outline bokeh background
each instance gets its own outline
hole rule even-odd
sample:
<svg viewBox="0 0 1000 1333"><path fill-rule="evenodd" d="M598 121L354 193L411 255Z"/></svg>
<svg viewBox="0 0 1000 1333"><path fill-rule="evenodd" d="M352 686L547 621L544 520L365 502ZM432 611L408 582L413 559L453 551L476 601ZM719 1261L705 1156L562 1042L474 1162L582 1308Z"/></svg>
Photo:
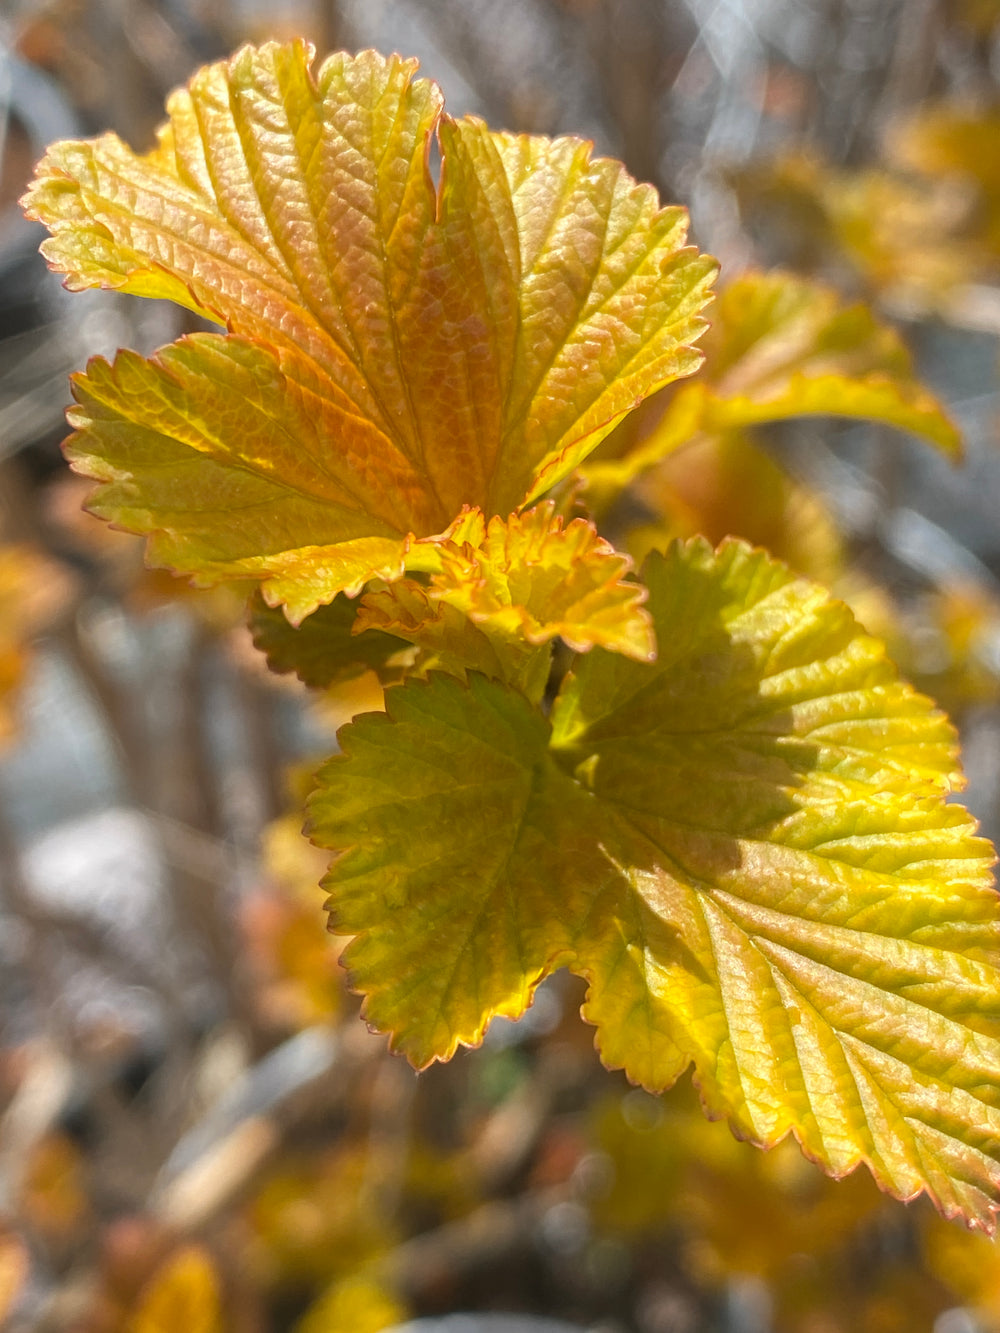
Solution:
<svg viewBox="0 0 1000 1333"><path fill-rule="evenodd" d="M146 352L191 327L183 311L100 292L68 296L36 255L40 235L15 204L47 142L113 128L137 148L149 146L168 90L244 41L307 34L321 50L374 46L416 55L444 88L452 113L477 112L498 128L585 135L691 211L696 243L721 257L724 275L779 265L819 278L896 325L965 434L967 462L958 470L914 440L863 424L815 420L675 456L651 481L676 533L744 534L837 587L919 683L951 709L963 732L972 807L992 836L1000 832L1000 478L997 336L1000 332L1000 3L996 0L99 0L6 0L0 9L0 1325L20 1333L376 1333L408 1319L465 1311L522 1311L605 1333L984 1333L1000 1330L1000 1250L917 1204L906 1208L882 1197L866 1176L831 1184L787 1145L761 1155L703 1119L688 1085L655 1100L599 1067L574 980L554 977L521 1023L495 1022L482 1048L417 1076L365 1030L343 985L316 886L324 860L299 837L301 797L343 719L380 703L377 684L364 676L323 699L263 670L230 592L202 593L143 565L140 544L80 512L86 489L60 460L69 371L126 345Z"/></svg>

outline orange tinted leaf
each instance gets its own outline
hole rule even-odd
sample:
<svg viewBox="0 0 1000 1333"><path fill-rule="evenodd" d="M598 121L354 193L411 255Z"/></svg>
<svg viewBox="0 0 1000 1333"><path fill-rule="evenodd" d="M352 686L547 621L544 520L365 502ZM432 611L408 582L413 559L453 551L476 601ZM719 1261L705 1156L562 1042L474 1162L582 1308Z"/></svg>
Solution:
<svg viewBox="0 0 1000 1333"><path fill-rule="evenodd" d="M269 600L288 602L296 618L373 577L398 578L409 538L438 535L466 505L506 515L566 475L645 394L696 368L701 356L692 349L716 265L685 246L686 216L578 140L492 134L480 121L444 118L439 90L398 57L335 55L313 70L308 46L253 47L202 71L169 101L170 120L154 153L138 157L113 136L51 148L25 203L51 229L45 253L73 287L100 285L173 298L227 325L230 335L191 338L148 362L123 354L112 368L98 361L76 382L74 465L107 485L94 506L102 515L153 538L151 557L205 581L249 575L265 581ZM425 160L437 132L443 161L440 190L430 180Z"/></svg>
<svg viewBox="0 0 1000 1333"><path fill-rule="evenodd" d="M644 661L652 658L656 644L648 614L641 608L646 594L640 585L624 580L632 562L599 537L592 525L579 518L565 527L550 502L504 521L496 516L487 524L467 514L463 530L437 544L428 587L406 579L365 595L357 628L374 627L412 642L424 650L423 672L435 666L461 675L472 669L517 686L530 698L539 700L547 684L550 653L537 650L559 636L580 652L598 644Z"/></svg>
<svg viewBox="0 0 1000 1333"><path fill-rule="evenodd" d="M73 581L64 567L28 543L2 543L0 547L0 744L11 738L17 730L17 705L19 689L24 682L31 655L32 638L66 609L73 590Z"/></svg>
<svg viewBox="0 0 1000 1333"><path fill-rule="evenodd" d="M66 1237L85 1229L91 1205L88 1196L85 1160L78 1146L63 1133L49 1133L34 1146L27 1159L23 1190L20 1207L22 1213L41 1234L51 1237Z"/></svg>
<svg viewBox="0 0 1000 1333"><path fill-rule="evenodd" d="M405 530L418 517L405 506L414 483L393 470L389 457L380 456L386 490L381 500L366 491L367 511L357 498L378 450L364 437L352 453L350 434L341 429L337 407L290 378L291 359L282 371L272 351L239 338L197 333L147 359L121 351L112 365L98 358L73 383L78 405L69 416L76 430L66 450L75 468L104 482L89 505L94 512L132 530L152 533L149 558L212 582L256 576L299 617L340 590L357 591L369 578L400 575L406 549ZM303 591L287 587L288 571L301 565ZM336 453L328 448L331 437L341 442Z"/></svg>
<svg viewBox="0 0 1000 1333"><path fill-rule="evenodd" d="M640 585L624 580L632 563L598 535L593 525L579 518L564 527L551 502L506 520L492 518L480 544L448 542L440 547L442 567L432 580L432 596L458 608L488 631L538 644L559 636L579 652L598 644L641 660L651 660L656 651L650 618L641 606L646 594Z"/></svg>

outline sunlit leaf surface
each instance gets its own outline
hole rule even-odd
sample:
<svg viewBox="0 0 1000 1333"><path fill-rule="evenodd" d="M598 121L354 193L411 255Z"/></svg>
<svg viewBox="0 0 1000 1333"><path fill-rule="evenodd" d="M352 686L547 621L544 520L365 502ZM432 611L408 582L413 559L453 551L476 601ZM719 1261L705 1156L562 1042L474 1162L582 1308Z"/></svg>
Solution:
<svg viewBox="0 0 1000 1333"><path fill-rule="evenodd" d="M648 662L656 652L650 618L641 606L646 594L637 584L624 581L632 563L598 535L593 525L579 518L564 526L549 503L507 520L492 518L479 542L449 543L441 547L442 570L432 580L433 595L465 612L470 619L487 629L538 645L560 635L572 648L583 652L597 644Z"/></svg>
<svg viewBox="0 0 1000 1333"><path fill-rule="evenodd" d="M295 617L373 577L399 577L410 537L443 532L465 504L505 516L564 477L645 394L698 367L695 349L715 262L684 246L687 217L579 140L493 134L479 120L447 118L436 84L415 77L416 62L369 53L333 56L314 69L306 44L242 49L232 60L205 68L169 102L170 119L153 153L137 156L114 136L56 145L42 163L26 207L53 232L44 252L73 288L101 285L174 300L227 327L230 335L195 335L147 361L129 354L94 363L76 383L74 466L105 484L93 506L103 516L152 538L151 558L206 581L248 574L264 581L270 602L289 601ZM428 153L437 134L443 159L439 187L428 174Z"/></svg>
<svg viewBox="0 0 1000 1333"><path fill-rule="evenodd" d="M502 634L476 624L462 611L445 600L438 599L421 583L405 578L363 595L356 624L365 634L383 632L409 642L420 650L412 672L423 677L432 670L443 670L464 679L470 669L505 682L535 701L542 697L549 675L551 655L550 644L532 645L523 638Z"/></svg>
<svg viewBox="0 0 1000 1333"><path fill-rule="evenodd" d="M362 717L341 732L343 754L323 769L311 806L313 838L341 852L327 879L333 929L357 936L344 953L354 985L366 995L366 1015L420 1066L480 1039L491 1015L522 1013L540 977L564 963L590 982L585 1016L596 1025L601 1057L650 1089L664 1089L692 1063L707 1108L757 1144L772 1144L789 1132L834 1175L867 1161L880 1184L900 1198L926 1190L943 1210L990 1228L1000 1189L1000 1042L998 1034L1000 919L989 873L993 854L964 810L944 797L958 783L953 730L929 702L899 681L880 644L863 633L847 609L760 552L733 541L716 551L699 540L649 561L644 571L660 650L654 665L597 650L580 658L548 720L522 697L478 675L413 682L388 692L386 714Z"/></svg>

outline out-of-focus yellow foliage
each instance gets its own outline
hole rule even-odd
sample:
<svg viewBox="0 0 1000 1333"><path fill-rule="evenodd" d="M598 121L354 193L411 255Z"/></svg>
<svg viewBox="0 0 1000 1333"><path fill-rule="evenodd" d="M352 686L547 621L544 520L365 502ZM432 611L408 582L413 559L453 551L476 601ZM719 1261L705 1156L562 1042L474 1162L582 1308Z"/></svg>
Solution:
<svg viewBox="0 0 1000 1333"><path fill-rule="evenodd" d="M17 692L23 681L30 656L31 639L65 608L71 595L73 580L64 568L32 546L24 543L0 544L0 743L10 738L17 729Z"/></svg>
<svg viewBox="0 0 1000 1333"><path fill-rule="evenodd" d="M594 1146L606 1157L606 1192L591 1204L597 1226L631 1239L669 1235L676 1240L690 1278L703 1288L720 1288L733 1279L760 1279L767 1283L775 1303L775 1326L788 1333L910 1333L928 1326L928 1314L955 1303L946 1287L908 1264L904 1256L873 1262L868 1277L858 1271L857 1254L875 1248L895 1216L890 1203L864 1172L834 1183L815 1172L788 1139L764 1155L733 1137L723 1126L706 1122L693 1099L676 1091L660 1101L636 1091L600 1107L593 1123ZM942 1223L938 1229L963 1241L963 1233Z"/></svg>
<svg viewBox="0 0 1000 1333"><path fill-rule="evenodd" d="M948 1225L928 1211L923 1217L920 1232L920 1256L923 1266L954 1293L957 1302L973 1310L983 1333L997 1333L1000 1328L1000 1249L995 1242Z"/></svg>
<svg viewBox="0 0 1000 1333"><path fill-rule="evenodd" d="M415 1216L453 1220L468 1213L478 1201L461 1155L444 1153L414 1138L403 1146L375 1137L312 1154L284 1159L257 1191L247 1211L257 1269L266 1284L277 1287L316 1285L324 1292L312 1314L320 1321L357 1308L359 1318L374 1320L388 1307L389 1293L380 1285L379 1264L406 1236L403 1220ZM318 1333L327 1323L308 1324L308 1333ZM330 1324L330 1333L340 1333L341 1324ZM386 1325L371 1323L372 1332ZM393 1298L394 1315L401 1317Z"/></svg>
<svg viewBox="0 0 1000 1333"><path fill-rule="evenodd" d="M953 190L964 186L973 193L969 221L973 235L995 256L1000 255L1000 154L996 148L1000 139L1000 109L943 103L924 107L891 135L889 150L903 167L929 177L944 179Z"/></svg>
<svg viewBox="0 0 1000 1333"><path fill-rule="evenodd" d="M948 711L957 715L971 705L997 703L1000 695L1000 602L985 589L970 583L956 584L935 590L923 599L916 617L916 627L909 632L907 647L898 654L920 687L929 692Z"/></svg>
<svg viewBox="0 0 1000 1333"><path fill-rule="evenodd" d="M263 864L275 892L262 891L248 898L242 913L243 929L260 977L260 1001L269 1019L279 1025L297 1027L334 1019L342 1010L344 997L343 974L338 964L339 949L323 928L323 892L319 886L328 858L306 840L301 831L301 815L290 814L273 821L263 833Z"/></svg>
<svg viewBox="0 0 1000 1333"><path fill-rule="evenodd" d="M16 1305L29 1272L29 1259L26 1246L20 1238L10 1233L2 1233L0 1237L0 1325L1 1327Z"/></svg>
<svg viewBox="0 0 1000 1333"><path fill-rule="evenodd" d="M627 546L638 564L652 548L663 549L670 539L702 533L715 543L731 534L765 547L802 573L827 582L834 582L842 565L842 544L834 522L818 497L796 482L760 448L740 432L701 439L670 456L640 482L639 495L658 520L638 526L629 534Z"/></svg>
<svg viewBox="0 0 1000 1333"><path fill-rule="evenodd" d="M390 1292L374 1282L357 1278L350 1278L332 1285L309 1310L296 1327L296 1333L377 1333L403 1321L409 1312Z"/></svg>
<svg viewBox="0 0 1000 1333"><path fill-rule="evenodd" d="M302 831L302 814L295 812L280 817L270 823L263 833L263 862L269 876L288 898L310 908L319 908L322 904L322 892L318 885L329 864L329 855L308 841ZM292 784L307 793L312 780L312 768L291 778Z"/></svg>
<svg viewBox="0 0 1000 1333"><path fill-rule="evenodd" d="M128 1327L128 1333L223 1333L222 1305L219 1281L212 1260L201 1247L189 1246L175 1253L154 1276L143 1293Z"/></svg>
<svg viewBox="0 0 1000 1333"><path fill-rule="evenodd" d="M312 909L276 894L259 893L248 899L242 911L243 931L259 976L259 1003L267 1019L278 1026L300 1027L335 1018L343 1006L343 990L336 946L326 935L322 925L322 894L316 888L316 903Z"/></svg>
<svg viewBox="0 0 1000 1333"><path fill-rule="evenodd" d="M1000 3L996 0L959 0L958 7L960 20L979 35L989 36L1000 21Z"/></svg>
<svg viewBox="0 0 1000 1333"><path fill-rule="evenodd" d="M610 1158L613 1168L611 1189L594 1206L599 1223L628 1233L681 1225L688 1234L688 1255L701 1280L716 1281L732 1271L775 1279L793 1253L834 1251L865 1217L889 1206L869 1176L857 1172L835 1186L815 1170L788 1139L765 1155L738 1140L723 1126L706 1120L690 1096L673 1094L658 1101L639 1091L601 1106L595 1122L596 1143Z"/></svg>
<svg viewBox="0 0 1000 1333"><path fill-rule="evenodd" d="M366 671L355 679L341 683L324 692L312 701L312 711L320 725L334 732L360 712L384 711L384 689L374 671Z"/></svg>
<svg viewBox="0 0 1000 1333"><path fill-rule="evenodd" d="M51 1133L39 1141L31 1151L22 1186L21 1211L34 1227L51 1239L58 1240L72 1234L88 1216L89 1210L85 1162L80 1150L66 1135Z"/></svg>
<svg viewBox="0 0 1000 1333"><path fill-rule="evenodd" d="M943 103L924 107L894 126L887 138L886 165L853 170L834 167L813 153L795 150L741 172L734 181L749 223L758 225L780 249L785 261L804 271L831 273L840 257L863 283L889 306L910 315L954 314L953 297L958 289L994 275L1000 251L1000 159L996 147L1000 133L1000 109ZM983 0L982 5L968 5L973 24L979 27L993 26L998 10L994 0Z"/></svg>
<svg viewBox="0 0 1000 1333"><path fill-rule="evenodd" d="M350 1144L281 1168L266 1181L249 1206L249 1220L255 1235L263 1270L272 1280L326 1282L355 1273L400 1240L394 1226L382 1218L372 1205L370 1186L377 1170L368 1145Z"/></svg>
<svg viewBox="0 0 1000 1333"><path fill-rule="evenodd" d="M970 706L996 703L1000 698L1000 600L985 587L971 582L957 582L928 591L902 605L896 604L885 590L849 568L835 583L835 591L851 608L868 632L886 641L891 657L919 688L933 697L949 714L959 719Z"/></svg>
<svg viewBox="0 0 1000 1333"><path fill-rule="evenodd" d="M748 220L760 217L761 225L777 232L787 262L803 270L828 272L839 254L873 292L885 294L908 307L934 309L942 295L958 284L969 281L983 260L978 248L960 234L972 204L969 193L932 180L900 175L877 167L854 171L836 168L813 153L796 150L743 172L735 181Z"/></svg>

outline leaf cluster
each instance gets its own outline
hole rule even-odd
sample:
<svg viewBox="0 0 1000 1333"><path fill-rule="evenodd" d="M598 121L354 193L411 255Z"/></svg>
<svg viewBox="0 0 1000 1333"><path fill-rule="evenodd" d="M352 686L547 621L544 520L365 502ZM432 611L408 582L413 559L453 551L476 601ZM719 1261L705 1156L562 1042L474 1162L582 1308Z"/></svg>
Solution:
<svg viewBox="0 0 1000 1333"><path fill-rule="evenodd" d="M864 1163L896 1198L927 1192L943 1212L990 1230L1000 1202L1000 923L989 873L993 852L949 794L961 786L953 728L929 701L900 681L883 648L823 588L740 540L676 542L636 567L607 537L636 499L652 504L661 470L682 447L735 448L760 423L828 414L876 420L957 453L956 428L915 376L901 340L867 310L791 274L743 275L722 292L712 332L698 348L717 265L686 244L686 217L581 141L495 133L475 118L453 119L414 62L369 52L315 63L304 43L245 48L175 93L154 151L138 156L113 135L51 148L25 203L52 233L43 250L73 289L99 285L175 301L226 331L194 333L146 358L126 350L75 377L68 457L96 483L92 512L147 539L149 559L208 586L250 581L255 639L274 667L322 690L371 671L386 688L385 709L347 725L309 800L311 837L337 854L326 880L332 929L352 938L342 955L369 1019L420 1067L480 1041L492 1017L521 1015L542 978L561 966L582 975L603 1061L656 1092L693 1066L706 1110L763 1147L789 1135L835 1176ZM668 388L651 431L635 439L621 422L646 397Z"/></svg>

